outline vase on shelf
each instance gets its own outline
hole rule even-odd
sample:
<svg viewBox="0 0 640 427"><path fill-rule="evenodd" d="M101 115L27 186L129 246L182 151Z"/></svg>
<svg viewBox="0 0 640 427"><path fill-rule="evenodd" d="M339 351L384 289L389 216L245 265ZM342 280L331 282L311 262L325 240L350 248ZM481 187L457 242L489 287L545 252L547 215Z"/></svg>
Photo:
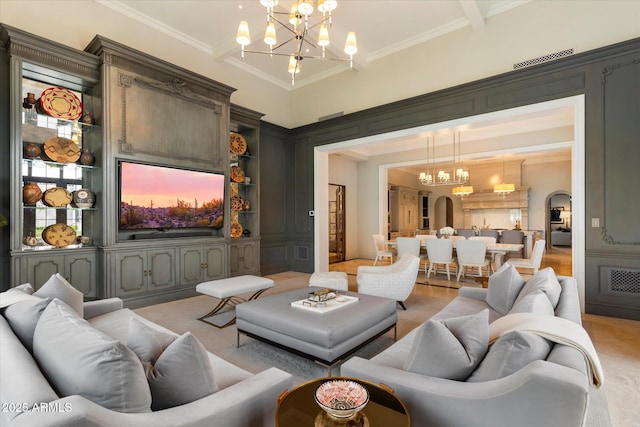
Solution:
<svg viewBox="0 0 640 427"><path fill-rule="evenodd" d="M80 157L80 160L81 164L88 166L92 166L95 162L95 158L88 148L85 148L82 153Z"/></svg>
<svg viewBox="0 0 640 427"><path fill-rule="evenodd" d="M32 159L35 158L39 157L41 153L41 150L39 146L33 143L28 143L24 145L23 149L23 153L24 157Z"/></svg>
<svg viewBox="0 0 640 427"><path fill-rule="evenodd" d="M33 182L27 182L23 187L23 203L30 205L34 205L42 198L43 194L40 188L37 183Z"/></svg>

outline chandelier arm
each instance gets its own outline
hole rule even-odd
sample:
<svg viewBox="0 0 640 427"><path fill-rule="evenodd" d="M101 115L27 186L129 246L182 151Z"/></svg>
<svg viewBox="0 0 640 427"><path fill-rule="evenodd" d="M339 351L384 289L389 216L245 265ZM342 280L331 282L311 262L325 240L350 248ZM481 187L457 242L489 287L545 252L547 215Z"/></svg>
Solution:
<svg viewBox="0 0 640 427"><path fill-rule="evenodd" d="M288 24L284 23L274 16L272 14L272 19L279 24L279 25L287 30L295 36L296 34L296 33L295 29L291 28Z"/></svg>

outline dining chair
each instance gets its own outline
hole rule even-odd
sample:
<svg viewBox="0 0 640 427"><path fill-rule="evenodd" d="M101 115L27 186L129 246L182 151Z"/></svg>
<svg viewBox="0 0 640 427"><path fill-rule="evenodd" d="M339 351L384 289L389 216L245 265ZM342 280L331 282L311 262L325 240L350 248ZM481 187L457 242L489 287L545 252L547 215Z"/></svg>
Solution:
<svg viewBox="0 0 640 427"><path fill-rule="evenodd" d="M376 256L373 265L375 265L379 260L384 261L385 258L389 258L389 264L393 264L393 257L396 256L397 252L395 249L386 247L384 235L380 234L372 234L376 252Z"/></svg>
<svg viewBox="0 0 640 427"><path fill-rule="evenodd" d="M524 244L524 232L520 230L502 230L500 242L507 244ZM522 257L523 251L521 249L519 253L514 253L516 257Z"/></svg>
<svg viewBox="0 0 640 427"><path fill-rule="evenodd" d="M525 268L533 270L533 274L537 273L541 264L542 258L545 248L545 240L537 240L534 244L531 257L527 259L528 258L509 258L506 262L518 268Z"/></svg>
<svg viewBox="0 0 640 427"><path fill-rule="evenodd" d="M399 237L396 239L397 245L397 256L400 257L405 253L409 253L419 258L420 252L420 239L413 237Z"/></svg>
<svg viewBox="0 0 640 427"><path fill-rule="evenodd" d="M434 234L423 234L415 236L420 240L421 249L420 254L421 266L424 262L424 268L425 276L427 273L429 261L426 247L426 241L430 239L437 239L437 236Z"/></svg>
<svg viewBox="0 0 640 427"><path fill-rule="evenodd" d="M475 230L471 229L459 229L457 230L456 231L456 235L461 236L463 236L467 238L477 235Z"/></svg>
<svg viewBox="0 0 640 427"><path fill-rule="evenodd" d="M450 280L450 266L454 265L454 274L457 273L457 266L453 254L453 248L452 241L448 239L430 239L426 241L427 249L427 254L429 261L429 268L427 272L427 278L429 278L431 273L437 274L438 271L444 271L447 275L447 279Z"/></svg>
<svg viewBox="0 0 640 427"><path fill-rule="evenodd" d="M464 236L457 235L453 235L448 238L450 241L451 239L454 248L456 247L457 241L461 240L465 240L468 239Z"/></svg>
<svg viewBox="0 0 640 427"><path fill-rule="evenodd" d="M486 276L489 276L490 270L490 261L486 258L487 248L487 244L482 240L474 240L471 239L458 241L456 247L458 270L457 277L457 281L460 281L460 277L466 275L466 270L467 268L471 269L469 274L478 277L483 277L483 269L486 268ZM477 269L477 274L473 274L473 269Z"/></svg>
<svg viewBox="0 0 640 427"><path fill-rule="evenodd" d="M500 235L500 234L497 230L485 229L483 229L479 231L479 236L484 236L493 237L497 240L496 241L499 239Z"/></svg>

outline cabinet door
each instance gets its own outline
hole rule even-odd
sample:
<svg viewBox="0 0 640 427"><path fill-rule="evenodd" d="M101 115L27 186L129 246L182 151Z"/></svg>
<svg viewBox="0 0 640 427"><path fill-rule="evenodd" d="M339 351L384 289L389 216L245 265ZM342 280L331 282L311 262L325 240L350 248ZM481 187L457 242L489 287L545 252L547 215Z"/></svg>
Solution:
<svg viewBox="0 0 640 427"><path fill-rule="evenodd" d="M87 297L93 298L97 297L97 290L96 257L94 253L84 253L75 255L66 255L64 258L65 272L64 276L75 288L79 290Z"/></svg>
<svg viewBox="0 0 640 427"><path fill-rule="evenodd" d="M196 248L180 248L180 260L179 264L180 272L180 286L197 284L202 282L204 264L203 261L202 247Z"/></svg>
<svg viewBox="0 0 640 427"><path fill-rule="evenodd" d="M258 258L257 253L257 243L253 241L251 242L234 243L230 245L230 262L231 270L230 272L232 276L257 272L259 269L257 263Z"/></svg>
<svg viewBox="0 0 640 427"><path fill-rule="evenodd" d="M32 284L33 288L37 290L55 273L59 273L64 276L64 256L54 256L42 257L37 256L27 258L27 274L26 281Z"/></svg>
<svg viewBox="0 0 640 427"><path fill-rule="evenodd" d="M221 279L225 277L225 266L226 264L225 247L221 245L215 245L211 246L205 246L203 250L204 252L204 281L207 281Z"/></svg>
<svg viewBox="0 0 640 427"><path fill-rule="evenodd" d="M151 250L147 252L148 269L147 274L149 290L162 289L174 287L176 283L175 277L176 279L175 268L176 264L175 259L175 250L170 248L166 249Z"/></svg>
<svg viewBox="0 0 640 427"><path fill-rule="evenodd" d="M147 272L146 251L132 252L121 252L116 254L116 279L117 287L115 291L117 297L122 297L143 293L147 291L147 283L146 276Z"/></svg>

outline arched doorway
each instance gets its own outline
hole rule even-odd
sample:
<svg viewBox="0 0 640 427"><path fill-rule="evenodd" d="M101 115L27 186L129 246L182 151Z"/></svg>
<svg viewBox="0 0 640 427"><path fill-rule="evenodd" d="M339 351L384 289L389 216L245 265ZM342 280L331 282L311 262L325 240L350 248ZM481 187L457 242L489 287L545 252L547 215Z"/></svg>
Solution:
<svg viewBox="0 0 640 427"><path fill-rule="evenodd" d="M571 193L561 190L549 194L546 200L546 209L547 215L545 223L546 246L547 250L555 246L570 249L572 246L572 233L571 228L572 212Z"/></svg>
<svg viewBox="0 0 640 427"><path fill-rule="evenodd" d="M453 227L454 222L453 221L454 215L453 202L451 198L447 196L441 196L435 201L433 220L435 230L439 230L441 228L446 226Z"/></svg>

